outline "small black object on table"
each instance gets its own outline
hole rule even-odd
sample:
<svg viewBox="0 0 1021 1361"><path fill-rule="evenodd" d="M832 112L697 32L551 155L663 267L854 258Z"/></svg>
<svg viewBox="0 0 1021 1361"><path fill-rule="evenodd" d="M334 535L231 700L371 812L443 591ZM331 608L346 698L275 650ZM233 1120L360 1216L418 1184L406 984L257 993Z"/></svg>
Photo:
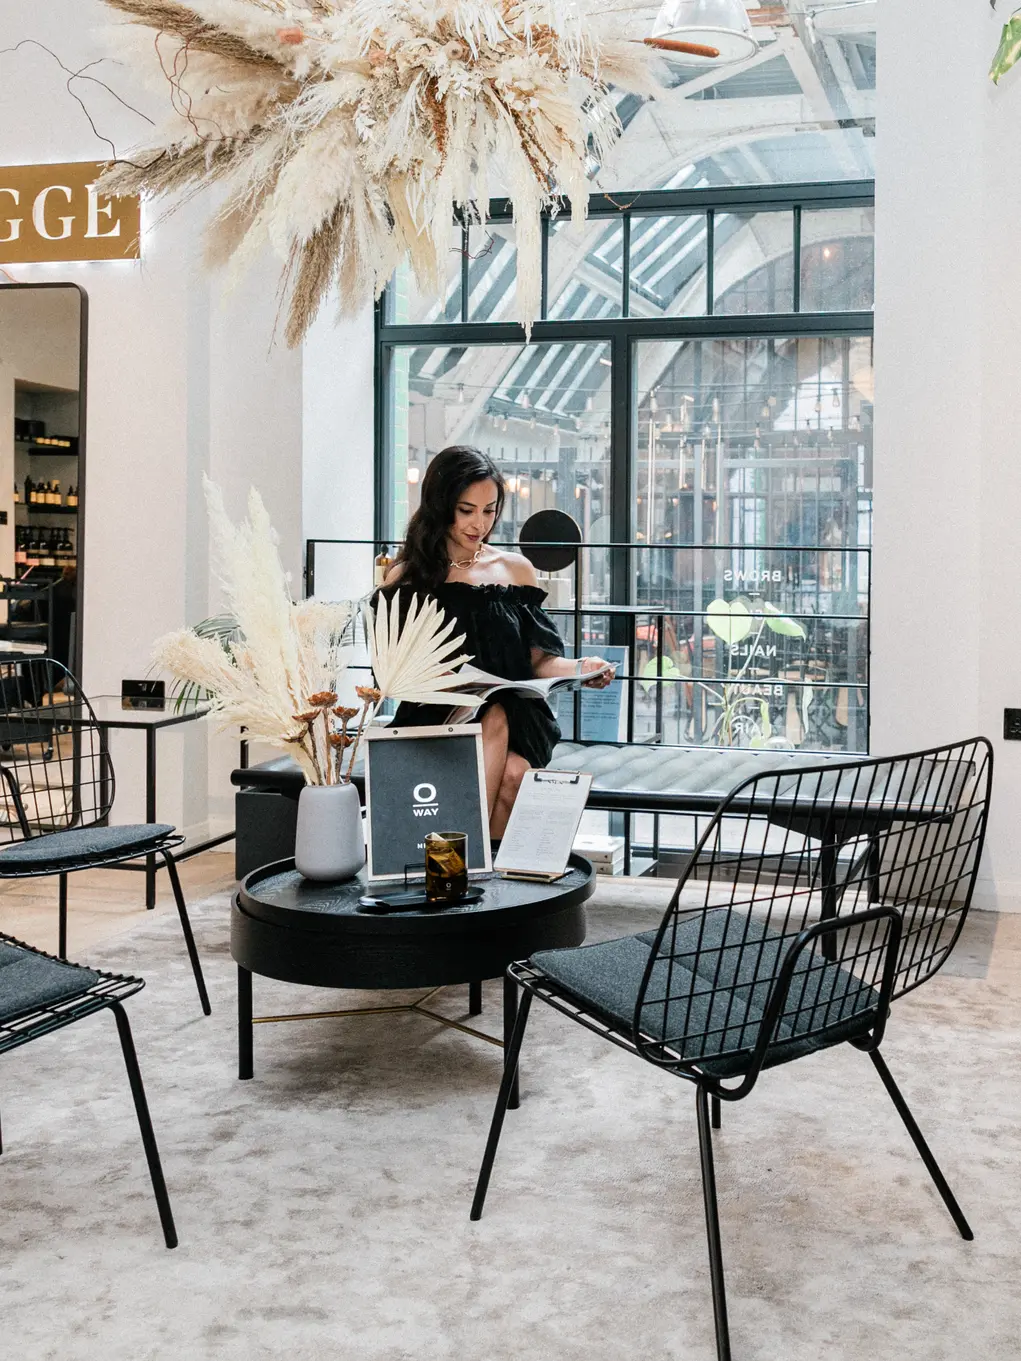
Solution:
<svg viewBox="0 0 1021 1361"><path fill-rule="evenodd" d="M370 891L364 871L352 880L331 885L304 880L289 859L255 870L241 882L231 913L231 953L238 966L239 1078L253 1077L253 1024L292 1017L253 1017L252 974L310 986L375 990L427 988L433 991L410 1005L304 1014L296 1019L409 1010L498 1045L501 1041L430 1010L426 1004L438 988L502 976L508 964L540 950L582 944L586 930L584 903L595 890L595 875L589 861L572 854L567 875L551 884L506 880L494 875L472 880L472 886L484 889L480 902L379 916L359 908L359 899ZM504 980L504 1045L509 1039L516 1018L517 986Z"/></svg>

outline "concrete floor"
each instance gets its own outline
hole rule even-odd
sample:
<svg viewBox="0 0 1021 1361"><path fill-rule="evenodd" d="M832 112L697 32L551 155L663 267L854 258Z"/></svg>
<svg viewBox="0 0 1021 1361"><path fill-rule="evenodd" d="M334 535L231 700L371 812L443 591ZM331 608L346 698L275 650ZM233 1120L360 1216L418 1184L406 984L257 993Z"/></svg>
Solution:
<svg viewBox="0 0 1021 1361"><path fill-rule="evenodd" d="M215 1014L202 1019L171 902L145 914L134 875L72 888L72 953L103 966L141 973L149 986L128 1004L181 1237L175 1253L163 1248L112 1024L101 1016L0 1058L5 1151L0 1162L0 1283L2 1352L13 1360L316 1361L713 1361L714 1345L691 1090L537 1005L523 1051L523 1106L509 1118L483 1221L471 1225L467 1212L499 1073L499 1050L413 1014L258 1026L254 1082L236 1080L235 973L228 951L229 855L191 861L187 879ZM974 914L953 967L896 1006L883 1050L977 1232L973 1244L959 1238L867 1060L846 1046L766 1073L750 1099L727 1109L715 1144L735 1361L1017 1361L1021 1316L1016 1280L1021 1210L1021 1102L1016 1075L1021 1026L1021 918ZM670 884L604 883L590 907L590 939L649 927L661 912ZM365 1004L375 995L316 991L256 980L256 1009L264 1014ZM22 885L0 892L0 927L41 939L53 926L55 893L31 901ZM488 983L482 1026L499 1033L500 985ZM465 1020L465 989L448 989L439 1005Z"/></svg>

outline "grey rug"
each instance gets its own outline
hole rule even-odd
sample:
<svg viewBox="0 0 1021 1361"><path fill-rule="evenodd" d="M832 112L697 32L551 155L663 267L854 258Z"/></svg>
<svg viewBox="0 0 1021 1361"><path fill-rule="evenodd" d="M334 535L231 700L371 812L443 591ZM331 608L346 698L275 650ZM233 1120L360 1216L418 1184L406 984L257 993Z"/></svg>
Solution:
<svg viewBox="0 0 1021 1361"><path fill-rule="evenodd" d="M499 1050L413 1015L258 1026L255 1081L237 1082L233 967L228 954L226 896L194 909L215 1015L202 1019L175 919L159 916L91 954L89 962L141 973L150 985L128 1004L182 1242L174 1253L163 1247L111 1017L100 1016L0 1059L0 1093L6 1150L0 1161L0 1354L12 1361L87 1358L175 1361L609 1361L618 1357L710 1361L715 1356L692 1095L688 1087L617 1051L537 1004L525 1043L522 1108L509 1116L483 1221L470 1224L468 1207L499 1075ZM735 1361L1013 1360L1019 1354L1018 1237L1021 1227L1018 933L1005 918L996 937L986 921L967 950L967 977L942 976L896 1008L885 1052L978 1234L971 1245L960 1240L866 1058L845 1047L766 1074L749 1100L726 1109L716 1148ZM617 886L602 887L592 913L593 936L651 926L661 893L636 893L627 907ZM262 1013L365 1003L369 995L314 992L256 980L256 1009ZM484 1026L499 1033L500 985L486 984ZM440 1005L463 1018L466 989L450 989Z"/></svg>

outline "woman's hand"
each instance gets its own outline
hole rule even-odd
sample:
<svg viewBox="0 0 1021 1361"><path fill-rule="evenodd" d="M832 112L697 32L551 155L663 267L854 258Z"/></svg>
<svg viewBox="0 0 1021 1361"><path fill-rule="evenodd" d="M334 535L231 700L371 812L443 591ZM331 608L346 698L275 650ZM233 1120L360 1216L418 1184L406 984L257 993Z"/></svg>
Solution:
<svg viewBox="0 0 1021 1361"><path fill-rule="evenodd" d="M608 664L600 657L587 657L581 660L580 671L581 675L597 671L609 665L609 671L583 683L586 688L603 689L610 685L615 678L616 670L615 666Z"/></svg>
<svg viewBox="0 0 1021 1361"><path fill-rule="evenodd" d="M616 668L599 657L586 657L579 662L569 658L547 654L532 648L533 674L539 678L558 677L572 678L581 677L609 666L609 670L604 674L582 683L587 687L598 689L606 688L615 678Z"/></svg>

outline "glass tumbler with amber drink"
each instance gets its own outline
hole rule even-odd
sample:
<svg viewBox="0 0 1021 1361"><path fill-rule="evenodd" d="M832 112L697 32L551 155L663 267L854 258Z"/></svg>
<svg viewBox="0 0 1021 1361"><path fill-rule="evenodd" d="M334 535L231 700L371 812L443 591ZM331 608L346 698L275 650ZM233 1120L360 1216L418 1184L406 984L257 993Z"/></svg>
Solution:
<svg viewBox="0 0 1021 1361"><path fill-rule="evenodd" d="M429 903L439 903L455 901L463 897L468 891L468 880L466 846L467 838L465 833L454 832L427 833L425 844L426 896Z"/></svg>

